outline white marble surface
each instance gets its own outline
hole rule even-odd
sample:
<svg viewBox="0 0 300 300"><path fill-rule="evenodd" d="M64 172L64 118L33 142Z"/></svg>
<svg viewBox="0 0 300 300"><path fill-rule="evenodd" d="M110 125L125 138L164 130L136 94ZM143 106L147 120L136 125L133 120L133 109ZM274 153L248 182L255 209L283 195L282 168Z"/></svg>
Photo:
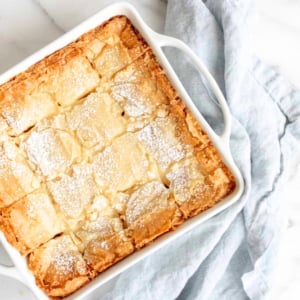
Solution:
<svg viewBox="0 0 300 300"><path fill-rule="evenodd" d="M255 35L254 51L262 60L276 67L278 71L285 75L297 88L300 88L300 0L261 0L257 2L258 17ZM290 171L290 176L289 181L285 188L285 192L282 199L287 205L287 212L289 220L289 226L283 239L281 249L278 260L278 266L275 275L275 281L270 300L296 300L300 299L300 215L299 189L300 183L300 154L295 153L294 162Z"/></svg>
<svg viewBox="0 0 300 300"><path fill-rule="evenodd" d="M53 40L108 4L117 1L99 0L0 0L0 74L27 56ZM279 71L286 75L294 85L300 88L300 0L257 0L258 17L255 35L254 51L263 60L277 67ZM295 162L290 172L290 178L283 199L287 205L287 211L289 218L289 227L284 238L278 261L278 267L275 277L275 283L270 300L300 299L300 241L300 203L297 196L300 183L300 154L294 158ZM140 12L148 24L157 31L162 31L166 7L165 1L159 0L130 0ZM0 299L24 300L35 299L25 286L13 280L0 276ZM0 247L0 263L10 263ZM102 290L98 290L86 300L99 299ZM109 289L111 285L107 284L103 289Z"/></svg>

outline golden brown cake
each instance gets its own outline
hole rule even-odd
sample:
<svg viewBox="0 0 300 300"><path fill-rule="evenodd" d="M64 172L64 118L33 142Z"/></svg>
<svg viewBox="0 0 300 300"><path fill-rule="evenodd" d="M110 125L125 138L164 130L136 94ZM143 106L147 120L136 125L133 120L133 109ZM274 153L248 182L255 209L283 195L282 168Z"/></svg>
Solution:
<svg viewBox="0 0 300 300"><path fill-rule="evenodd" d="M187 219L211 207L231 192L235 186L233 177L212 143L173 88L150 48L125 16L117 16L84 35L74 42L39 62L0 87L0 228L10 243L28 258L28 264L36 279L36 283L51 297L58 298L71 294L110 266L147 244L163 233L173 230Z"/></svg>

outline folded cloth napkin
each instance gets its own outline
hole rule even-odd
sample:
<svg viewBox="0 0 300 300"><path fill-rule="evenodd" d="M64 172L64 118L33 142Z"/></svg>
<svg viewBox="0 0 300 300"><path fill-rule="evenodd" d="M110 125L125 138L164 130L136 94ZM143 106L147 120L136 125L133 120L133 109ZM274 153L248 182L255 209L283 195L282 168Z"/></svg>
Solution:
<svg viewBox="0 0 300 300"><path fill-rule="evenodd" d="M114 287L103 299L141 299L146 300L191 299L266 299L270 290L273 272L276 265L276 256L280 243L280 238L286 226L286 217L284 213L284 199L279 195L286 178L289 160L300 144L300 92L295 90L290 84L274 71L252 56L250 51L251 33L254 13L253 0L187 0L169 0L166 19L165 32L186 42L206 64L224 92L234 118L231 139L231 149L235 160L243 175L245 182L245 190L241 199L232 206L182 237L136 265L118 277ZM198 71L194 70L187 57L174 50L168 50L167 55L194 102L213 128L219 131L222 117L210 94L202 82Z"/></svg>

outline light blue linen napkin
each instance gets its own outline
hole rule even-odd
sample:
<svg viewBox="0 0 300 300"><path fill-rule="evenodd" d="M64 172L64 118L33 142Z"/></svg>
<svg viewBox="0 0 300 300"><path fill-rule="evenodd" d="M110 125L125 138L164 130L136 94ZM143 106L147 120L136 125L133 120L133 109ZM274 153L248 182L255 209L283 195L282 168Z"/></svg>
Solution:
<svg viewBox="0 0 300 300"><path fill-rule="evenodd" d="M180 38L189 45L205 63L222 88L234 117L231 141L231 149L235 160L243 174L246 186L245 191L240 201L179 239L147 258L119 276L111 292L100 299L127 299L160 300L177 299L183 300L206 299L266 299L271 288L272 276L276 263L276 256L280 243L280 237L286 226L286 217L284 213L284 199L280 193L287 176L289 159L299 147L300 131L300 92L295 90L287 81L270 68L251 55L251 34L254 12L252 0L187 0L169 0L165 28L166 34ZM193 68L186 57L178 52L168 49L167 55L196 105L212 126L219 132L222 116L202 83L198 71Z"/></svg>

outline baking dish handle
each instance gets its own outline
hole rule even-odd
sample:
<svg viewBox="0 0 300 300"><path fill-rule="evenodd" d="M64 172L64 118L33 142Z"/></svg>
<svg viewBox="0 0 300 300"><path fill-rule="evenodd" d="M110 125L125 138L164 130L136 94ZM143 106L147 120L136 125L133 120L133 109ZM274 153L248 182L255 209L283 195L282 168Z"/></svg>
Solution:
<svg viewBox="0 0 300 300"><path fill-rule="evenodd" d="M0 264L0 275L7 277L9 277L17 280L21 282L26 284L26 283L22 277L19 273L17 269L13 266L5 266Z"/></svg>
<svg viewBox="0 0 300 300"><path fill-rule="evenodd" d="M201 60L193 51L190 47L180 40L175 38L159 34L151 30L152 37L160 47L165 47L167 46L174 47L182 51L190 57L192 61L209 84L210 88L213 92L215 96L222 111L224 119L224 126L223 131L219 137L228 148L229 146L230 135L231 129L231 122L232 124L231 116L228 105L223 94L215 80Z"/></svg>

